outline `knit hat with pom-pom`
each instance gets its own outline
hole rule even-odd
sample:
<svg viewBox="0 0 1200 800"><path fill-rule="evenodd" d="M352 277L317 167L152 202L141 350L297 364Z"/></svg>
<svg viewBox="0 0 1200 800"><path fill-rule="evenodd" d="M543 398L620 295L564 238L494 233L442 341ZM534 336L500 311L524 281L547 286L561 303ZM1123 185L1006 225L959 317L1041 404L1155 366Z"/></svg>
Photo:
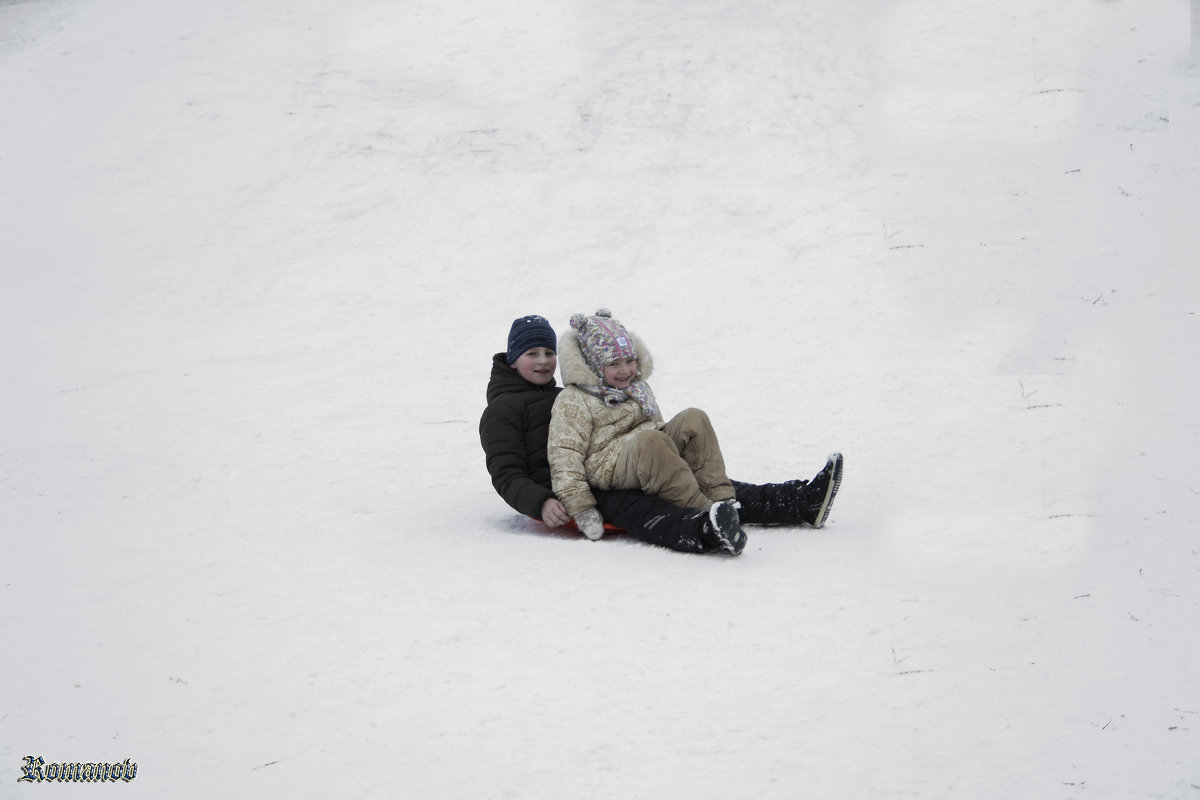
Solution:
<svg viewBox="0 0 1200 800"><path fill-rule="evenodd" d="M607 385L604 381L604 366L620 358L639 358L633 337L620 322L612 318L611 311L602 308L591 317L576 313L570 319L570 325L577 333L576 337L581 352L587 364L599 378L599 383L592 385L579 385L580 389L602 399L609 405L616 405L631 399L639 404L645 416L652 419L658 418L658 406L649 385L641 378L641 367L640 362L636 379L624 390Z"/></svg>
<svg viewBox="0 0 1200 800"><path fill-rule="evenodd" d="M575 313L570 319L570 326L578 332L577 336L580 348L590 368L601 374L604 366L619 358L638 357L633 340L629 333L619 321L612 319L612 313L607 309L599 309L593 317Z"/></svg>

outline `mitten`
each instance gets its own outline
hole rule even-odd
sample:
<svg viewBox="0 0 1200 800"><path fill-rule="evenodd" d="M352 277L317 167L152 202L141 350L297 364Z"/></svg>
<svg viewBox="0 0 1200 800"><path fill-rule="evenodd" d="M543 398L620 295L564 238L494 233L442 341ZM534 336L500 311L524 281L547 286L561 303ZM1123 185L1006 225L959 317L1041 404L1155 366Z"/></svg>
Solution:
<svg viewBox="0 0 1200 800"><path fill-rule="evenodd" d="M593 541L598 540L604 535L604 528L603 517L597 508L591 507L574 516L574 520L579 530L586 536Z"/></svg>

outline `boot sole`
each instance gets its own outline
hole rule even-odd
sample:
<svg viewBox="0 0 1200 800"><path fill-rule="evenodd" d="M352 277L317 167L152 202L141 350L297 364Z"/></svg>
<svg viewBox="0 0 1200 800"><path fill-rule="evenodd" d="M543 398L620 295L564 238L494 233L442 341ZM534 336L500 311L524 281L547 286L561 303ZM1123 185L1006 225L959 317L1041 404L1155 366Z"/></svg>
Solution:
<svg viewBox="0 0 1200 800"><path fill-rule="evenodd" d="M841 453L834 453L827 457L827 467L832 464L832 476L825 496L816 516L813 527L820 528L824 526L841 483L843 471L843 457Z"/></svg>

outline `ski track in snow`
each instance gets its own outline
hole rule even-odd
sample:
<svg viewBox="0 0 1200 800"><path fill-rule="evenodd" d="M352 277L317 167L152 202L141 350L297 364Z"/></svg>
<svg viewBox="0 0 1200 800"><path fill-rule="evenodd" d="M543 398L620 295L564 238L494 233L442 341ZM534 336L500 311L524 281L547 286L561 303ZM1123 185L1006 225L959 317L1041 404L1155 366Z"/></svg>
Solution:
<svg viewBox="0 0 1200 800"><path fill-rule="evenodd" d="M1194 367L1200 92L1187 2L990 3L877 0L852 9L840 3L456 3L0 0L0 201L5 420L0 447L0 702L0 782L14 785L26 754L57 761L138 761L123 796L486 797L1192 798L1200 792L1196 529L1200 497ZM516 315L544 313L555 325L607 305L656 351L656 392L668 415L693 404L712 415L734 478L759 481L811 476L833 448L846 453L846 479L825 530L754 530L740 559L686 557L619 537L594 544L517 517L491 491L476 434L490 361Z"/></svg>

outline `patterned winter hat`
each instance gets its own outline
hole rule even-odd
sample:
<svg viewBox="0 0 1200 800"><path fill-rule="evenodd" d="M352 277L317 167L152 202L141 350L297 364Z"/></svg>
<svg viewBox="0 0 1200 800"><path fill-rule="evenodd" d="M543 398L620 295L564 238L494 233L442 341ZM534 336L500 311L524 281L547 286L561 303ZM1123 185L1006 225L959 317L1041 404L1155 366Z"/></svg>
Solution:
<svg viewBox="0 0 1200 800"><path fill-rule="evenodd" d="M590 368L601 374L605 365L619 358L638 357L632 337L619 321L613 319L609 309L599 309L594 316L588 317L582 314L575 314L570 319L570 326L577 331L579 346Z"/></svg>
<svg viewBox="0 0 1200 800"><path fill-rule="evenodd" d="M520 357L525 352L536 347L545 347L553 351L557 352L557 336L547 319L537 315L530 315L515 320L512 324L507 342L506 362L511 367Z"/></svg>

